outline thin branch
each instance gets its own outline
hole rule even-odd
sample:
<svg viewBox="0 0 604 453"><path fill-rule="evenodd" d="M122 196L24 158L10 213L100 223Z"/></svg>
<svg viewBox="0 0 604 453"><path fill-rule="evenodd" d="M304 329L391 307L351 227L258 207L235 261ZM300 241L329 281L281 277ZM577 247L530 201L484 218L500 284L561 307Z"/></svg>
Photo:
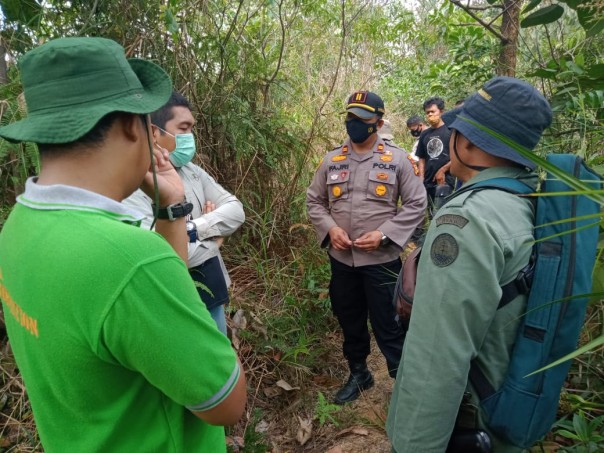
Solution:
<svg viewBox="0 0 604 453"><path fill-rule="evenodd" d="M78 34L78 35L82 35L96 12L96 10L98 6L98 1L100 0L94 0L94 1L90 14L83 25Z"/></svg>
<svg viewBox="0 0 604 453"><path fill-rule="evenodd" d="M465 11L469 15L479 23L486 29L496 36L504 45L509 41L503 36L497 30L493 28L491 24L487 23L483 20L466 6L462 4L460 0L450 0L453 4L459 7Z"/></svg>
<svg viewBox="0 0 604 453"><path fill-rule="evenodd" d="M283 20L282 11L283 0L281 0L278 7L279 13L279 20L281 28L281 43L279 56L277 66L272 76L267 83L269 85L274 81L280 69L282 63L284 52L285 45L286 31L285 25Z"/></svg>

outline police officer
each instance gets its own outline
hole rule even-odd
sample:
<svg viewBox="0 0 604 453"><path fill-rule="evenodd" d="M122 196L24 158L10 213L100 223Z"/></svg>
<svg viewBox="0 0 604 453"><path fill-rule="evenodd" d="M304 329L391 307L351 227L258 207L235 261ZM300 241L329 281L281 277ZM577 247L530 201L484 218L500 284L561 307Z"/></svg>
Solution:
<svg viewBox="0 0 604 453"><path fill-rule="evenodd" d="M487 428L476 409L479 405L475 390L467 381L471 360L485 373L495 388L499 388L505 377L520 318L526 307L526 295L518 296L504 307L498 309L503 286L511 282L528 263L532 249L534 213L529 199L499 190L468 191L453 198L438 211L429 228L420 260L412 315L388 416L387 431L395 452L441 453L445 451L454 428ZM552 120L552 111L544 96L528 83L510 77L497 77L488 82L460 108L444 115L443 121L451 128L451 172L464 182L464 186L499 177L514 178L535 186L537 178L533 172L535 165L502 140L485 131L484 127L527 149L533 149ZM494 451L498 453L518 450L491 434ZM464 392L470 397L460 410Z"/></svg>
<svg viewBox="0 0 604 453"><path fill-rule="evenodd" d="M357 399L361 391L373 386L373 378L366 365L366 359L370 352L370 340L367 322L369 316L378 346L385 357L390 375L395 378L405 335L396 322L392 302L395 279L401 267L400 252L421 220L427 204L425 190L420 179L416 177L406 152L380 138L377 133L383 123L384 103L376 93L360 91L350 95L347 106L346 128L349 138L344 144L328 153L321 163L307 192L307 204L309 216L315 228L321 246L328 248L332 274L330 285L330 295L333 311L339 322L344 336L343 353L349 363L350 373L348 381L335 395L335 403L342 404Z"/></svg>

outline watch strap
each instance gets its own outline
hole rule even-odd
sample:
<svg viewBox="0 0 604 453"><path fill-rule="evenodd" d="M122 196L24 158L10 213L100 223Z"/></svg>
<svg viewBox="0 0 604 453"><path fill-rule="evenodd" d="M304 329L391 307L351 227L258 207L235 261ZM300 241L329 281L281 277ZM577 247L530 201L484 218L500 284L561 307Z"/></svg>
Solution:
<svg viewBox="0 0 604 453"><path fill-rule="evenodd" d="M193 208L193 204L189 202L182 202L180 203L172 204L162 208L161 207L157 209L157 217L158 219L174 221L176 219L184 217L192 212ZM153 205L154 210L157 208Z"/></svg>

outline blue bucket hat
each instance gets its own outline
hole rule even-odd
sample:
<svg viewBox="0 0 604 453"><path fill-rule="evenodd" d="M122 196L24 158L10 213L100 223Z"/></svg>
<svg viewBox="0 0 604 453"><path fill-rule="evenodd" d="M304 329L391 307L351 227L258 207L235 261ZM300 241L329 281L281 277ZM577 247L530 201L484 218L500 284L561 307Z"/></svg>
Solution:
<svg viewBox="0 0 604 453"><path fill-rule="evenodd" d="M472 123L477 123L506 137L519 145L531 150L537 145L545 128L549 127L552 121L552 110L547 100L536 88L524 81L510 77L495 77L489 81L476 93L467 98L462 106L443 114L442 119L449 128L457 130L472 143L482 150L492 155L506 159L532 169L536 167L534 163L521 155L511 147Z"/></svg>

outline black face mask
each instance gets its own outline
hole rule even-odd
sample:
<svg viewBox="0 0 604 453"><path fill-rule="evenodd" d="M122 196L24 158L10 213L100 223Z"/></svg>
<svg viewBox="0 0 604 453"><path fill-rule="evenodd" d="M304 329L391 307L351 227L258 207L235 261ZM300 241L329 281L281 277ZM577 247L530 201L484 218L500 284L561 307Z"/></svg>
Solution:
<svg viewBox="0 0 604 453"><path fill-rule="evenodd" d="M414 137L419 137L421 134L421 130L417 129L410 129L410 134Z"/></svg>
<svg viewBox="0 0 604 453"><path fill-rule="evenodd" d="M361 120L357 118L354 118L346 121L346 129L348 134L350 138L353 143L362 143L366 141L371 135L377 132L377 122L370 124L365 123Z"/></svg>

